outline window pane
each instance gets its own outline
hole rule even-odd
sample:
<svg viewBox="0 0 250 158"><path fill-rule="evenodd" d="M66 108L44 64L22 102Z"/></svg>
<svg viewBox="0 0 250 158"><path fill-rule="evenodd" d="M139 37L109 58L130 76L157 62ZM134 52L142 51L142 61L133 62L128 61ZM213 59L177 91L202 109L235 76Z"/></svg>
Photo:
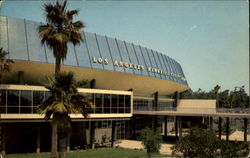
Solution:
<svg viewBox="0 0 250 158"><path fill-rule="evenodd" d="M28 60L27 48L26 39L25 29L24 20L11 18L8 18L8 22L9 44L9 51L10 57L11 59L15 59Z"/></svg>
<svg viewBox="0 0 250 158"><path fill-rule="evenodd" d="M101 58L98 47L96 39L95 34L91 33L85 33L86 44L87 44L91 60L93 57L100 58ZM93 69L94 68L99 69L103 69L103 65L98 63L99 62L94 63L92 62Z"/></svg>
<svg viewBox="0 0 250 158"><path fill-rule="evenodd" d="M130 113L131 103L131 99L129 95L125 95L125 113Z"/></svg>
<svg viewBox="0 0 250 158"><path fill-rule="evenodd" d="M7 17L0 16L0 47L4 49L2 50L8 51L8 43L7 28Z"/></svg>
<svg viewBox="0 0 250 158"><path fill-rule="evenodd" d="M124 95L119 95L119 103L118 110L119 108L119 113L124 113L124 105L125 107L124 103L125 99L124 101Z"/></svg>
<svg viewBox="0 0 250 158"><path fill-rule="evenodd" d="M126 43L127 48L128 52L128 53L130 57L131 62L135 64L140 65L140 64L137 59L137 57L132 44L130 43ZM141 70L134 69L135 74L141 74Z"/></svg>
<svg viewBox="0 0 250 158"><path fill-rule="evenodd" d="M117 40L117 42L121 56L122 59L120 60L123 61L124 63L128 62L126 63L132 63L128 54L126 46L124 41ZM132 68L128 67L124 69L126 70L125 71L130 73L132 74L134 73L133 66Z"/></svg>
<svg viewBox="0 0 250 158"><path fill-rule="evenodd" d="M151 50L149 49L147 49L148 54L149 58L150 62L151 60L152 68L154 68L159 69L156 62ZM154 72L156 77L159 78L161 78L161 75L156 72Z"/></svg>
<svg viewBox="0 0 250 158"><path fill-rule="evenodd" d="M102 100L103 94L95 94L95 113L102 113L102 106L103 108L102 103L103 103Z"/></svg>
<svg viewBox="0 0 250 158"><path fill-rule="evenodd" d="M97 35L97 39L100 50L101 55L103 59L108 59L108 63L106 65L104 62L103 66L104 64L104 69L109 70L115 71L114 70L112 59L110 55L109 47L105 36L103 36Z"/></svg>
<svg viewBox="0 0 250 158"><path fill-rule="evenodd" d="M17 90L8 90L8 94L7 105L10 106L19 106L19 91Z"/></svg>
<svg viewBox="0 0 250 158"><path fill-rule="evenodd" d="M0 115L2 113L6 113L6 106L1 106L0 104Z"/></svg>
<svg viewBox="0 0 250 158"><path fill-rule="evenodd" d="M33 91L33 106L36 106L40 104L44 101L44 91Z"/></svg>
<svg viewBox="0 0 250 158"><path fill-rule="evenodd" d="M148 76L148 73L146 69L146 64L145 64L143 55L142 55L140 47L138 45L134 45L134 47L137 57L138 61L141 66L144 66L144 70L139 70L141 71L143 75Z"/></svg>
<svg viewBox="0 0 250 158"><path fill-rule="evenodd" d="M79 66L77 64L76 57L75 53L74 46L72 43L68 43L67 47L68 45L68 48L67 55L65 60L63 61L64 65L77 66Z"/></svg>
<svg viewBox="0 0 250 158"><path fill-rule="evenodd" d="M19 107L7 107L7 113L19 113Z"/></svg>
<svg viewBox="0 0 250 158"><path fill-rule="evenodd" d="M142 47L141 48L142 55L145 61L146 67L145 66L145 71L149 71L146 69L149 67L153 68L153 67L149 58L146 48ZM152 72L148 72L151 77L155 77L155 74Z"/></svg>
<svg viewBox="0 0 250 158"><path fill-rule="evenodd" d="M117 113L117 108L118 104L117 106L118 102L118 96L116 95L111 95L112 98L111 103L111 109L112 107L111 112L113 113Z"/></svg>
<svg viewBox="0 0 250 158"><path fill-rule="evenodd" d="M116 61L120 62L118 61L122 61L121 58L118 47L117 46L116 40L112 38L107 38L109 47L110 49L111 55L114 62ZM115 67L115 71L124 72L124 68L119 66L115 66L114 69Z"/></svg>
<svg viewBox="0 0 250 158"><path fill-rule="evenodd" d="M37 29L40 24L32 21L26 20L25 23L26 23L27 37L28 47L30 60L33 61L46 62L46 58L44 45L43 47L40 42L41 40L38 35L37 30Z"/></svg>
<svg viewBox="0 0 250 158"><path fill-rule="evenodd" d="M46 91L45 94L45 100L49 99L50 96L52 96L50 91Z"/></svg>
<svg viewBox="0 0 250 158"><path fill-rule="evenodd" d="M20 109L20 113L32 113L32 108L30 107L21 107Z"/></svg>
<svg viewBox="0 0 250 158"><path fill-rule="evenodd" d="M110 94L104 94L104 113L110 113Z"/></svg>
<svg viewBox="0 0 250 158"><path fill-rule="evenodd" d="M152 55L153 55L156 62L156 64L158 68L159 69L163 71L164 69L160 60L158 56L158 52L152 50ZM164 74L160 74L162 79L166 79L165 75Z"/></svg>
<svg viewBox="0 0 250 158"><path fill-rule="evenodd" d="M82 67L86 67L91 68L90 59L87 48L86 43L84 40L83 44L81 41L80 45L76 45L75 48L77 58L79 66ZM82 35L84 35L83 33Z"/></svg>
<svg viewBox="0 0 250 158"><path fill-rule="evenodd" d="M21 106L31 106L32 104L32 91L20 91L21 95L20 94Z"/></svg>
<svg viewBox="0 0 250 158"><path fill-rule="evenodd" d="M5 106L6 104L6 90L0 90L0 106Z"/></svg>

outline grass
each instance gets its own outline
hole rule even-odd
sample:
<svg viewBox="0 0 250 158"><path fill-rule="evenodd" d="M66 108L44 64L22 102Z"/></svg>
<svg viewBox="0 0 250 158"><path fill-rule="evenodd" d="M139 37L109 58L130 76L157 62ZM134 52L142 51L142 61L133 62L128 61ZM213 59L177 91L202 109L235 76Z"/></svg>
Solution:
<svg viewBox="0 0 250 158"><path fill-rule="evenodd" d="M146 152L142 151L129 149L115 148L103 148L101 149L87 150L83 150L77 151L67 152L67 158L144 158L142 157L146 158ZM5 158L48 158L50 157L50 153L42 153L38 154L34 153L30 153L28 154L7 154ZM152 158L157 157L168 157L168 155L164 155L154 154L153 153Z"/></svg>

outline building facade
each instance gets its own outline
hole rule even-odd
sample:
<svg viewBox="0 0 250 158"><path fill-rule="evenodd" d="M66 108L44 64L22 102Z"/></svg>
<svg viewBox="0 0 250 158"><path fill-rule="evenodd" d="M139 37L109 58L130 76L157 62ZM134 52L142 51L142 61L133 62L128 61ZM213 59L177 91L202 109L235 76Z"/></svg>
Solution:
<svg viewBox="0 0 250 158"><path fill-rule="evenodd" d="M85 39L78 47L68 43L68 53L67 57L63 62L62 71L73 71L78 80L89 80L91 84L89 88L79 88L79 92L91 96L94 106L88 118L84 118L79 114L71 114L72 122L72 136L67 140L69 149L84 148L93 148L94 146L109 142L114 146L115 140L136 138L141 128L148 127L159 130L166 135L172 131L177 135L182 136L182 127L181 118L184 116L193 116L211 118L212 116L216 117L220 117L222 113L217 113L215 105L215 100L201 102L180 100L180 93L189 89L188 84L180 64L173 59L163 54L153 50L117 39L86 32L81 32ZM37 28L41 23L32 21L7 17L0 17L0 47L9 52L8 58L14 60L14 64L11 72L4 74L0 90L1 94L0 99L1 138L0 145L3 153L24 152L32 152L49 151L50 147L51 133L50 123L44 120L42 115L36 113L36 107L47 98L51 95L49 91L41 85L45 77L53 74L55 61L52 51L45 45L41 45L40 40L37 34ZM198 102L205 107L205 111L197 111ZM239 116L246 119L246 125L249 117L246 113ZM194 105L189 107L189 110L185 110L185 105L189 104ZM213 108L210 112L206 111L206 107ZM104 142L105 139L109 140Z"/></svg>

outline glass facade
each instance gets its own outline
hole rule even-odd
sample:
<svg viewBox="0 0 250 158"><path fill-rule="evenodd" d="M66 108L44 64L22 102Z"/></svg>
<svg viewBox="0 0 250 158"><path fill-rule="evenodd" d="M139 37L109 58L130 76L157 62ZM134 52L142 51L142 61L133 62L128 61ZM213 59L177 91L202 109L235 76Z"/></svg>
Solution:
<svg viewBox="0 0 250 158"><path fill-rule="evenodd" d="M133 102L133 106L134 110L150 111L151 110L176 110L176 108L174 108L174 103L173 101L159 100L157 105L157 109L155 109L154 104L154 100L152 99L153 100L147 99L134 99Z"/></svg>
<svg viewBox="0 0 250 158"><path fill-rule="evenodd" d="M82 32L85 41L75 46L69 42L68 47L68 54L66 59L61 63L65 65L74 66L121 72L126 72L132 74L154 77L177 82L184 85L188 85L186 81L182 79L185 78L184 74L179 64L174 60L165 55L159 53L155 51L123 41L105 36L97 35L94 33ZM55 60L52 50L45 45L41 45L40 39L37 35L37 28L40 24L40 23L27 20L5 17L0 17L0 32L2 36L0 38L0 47L9 52L8 57L11 59L40 62L54 64ZM119 63L119 65L115 65L114 62ZM144 70L140 70L142 65ZM168 72L164 74L163 72ZM98 59L100 60L93 60Z"/></svg>
<svg viewBox="0 0 250 158"><path fill-rule="evenodd" d="M18 114L22 113L29 114L36 113L36 107L51 96L51 94L49 91L21 90L6 90L2 89L4 90L0 90L0 113L18 113ZM90 97L94 105L94 106L90 111L90 113L100 114L117 113L130 113L131 111L131 96L129 95L104 94L98 93L84 93L82 94L87 96L85 97Z"/></svg>

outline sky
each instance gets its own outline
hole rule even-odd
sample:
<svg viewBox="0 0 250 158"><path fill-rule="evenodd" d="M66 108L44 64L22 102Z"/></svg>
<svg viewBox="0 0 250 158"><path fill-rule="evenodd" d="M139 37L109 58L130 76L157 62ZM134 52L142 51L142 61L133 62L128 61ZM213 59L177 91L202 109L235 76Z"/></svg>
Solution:
<svg viewBox="0 0 250 158"><path fill-rule="evenodd" d="M229 89L233 90L235 86L240 86L245 85L246 89L249 95L249 3L245 0L232 0L228 1L224 0L193 0L171 1L173 0L159 1L123 1L115 0L109 1L79 0L69 1L68 9L80 9L78 16L74 19L83 21L86 25L85 31L92 32L123 40L158 51L171 57L181 64L183 70L189 85L192 90L196 90L199 88L206 91L210 91L217 84L221 86L221 90ZM0 10L0 15L37 21L45 22L44 14L42 9L42 5L50 1L16 1L9 1L2 2Z"/></svg>

